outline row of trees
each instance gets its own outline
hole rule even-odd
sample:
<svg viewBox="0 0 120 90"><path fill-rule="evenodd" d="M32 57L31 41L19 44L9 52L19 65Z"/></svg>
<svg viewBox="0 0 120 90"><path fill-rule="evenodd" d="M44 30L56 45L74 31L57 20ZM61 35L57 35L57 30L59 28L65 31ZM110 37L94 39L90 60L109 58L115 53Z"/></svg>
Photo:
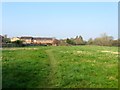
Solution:
<svg viewBox="0 0 120 90"><path fill-rule="evenodd" d="M66 43L74 45L84 45L85 43L82 37L83 36L76 36L76 38L70 38L72 39L67 38L66 41Z"/></svg>
<svg viewBox="0 0 120 90"><path fill-rule="evenodd" d="M59 46L63 46L76 45L93 45L108 46L120 46L120 39L116 40L114 40L112 36L109 36L105 33L101 35L101 36L94 39L91 38L87 41L83 40L83 37L81 36L77 36L74 38L69 38L65 39L55 40L54 43L55 43ZM14 42L11 42L9 38L5 37L2 39L3 45L21 46L23 46L22 41L18 40Z"/></svg>
<svg viewBox="0 0 120 90"><path fill-rule="evenodd" d="M107 46L120 46L120 39L116 40L114 40L112 36L109 36L105 33L101 35L101 36L94 39L90 38L88 41L84 41L82 36L77 36L74 38L70 38L59 40L59 44L57 44L61 46L62 45L94 45Z"/></svg>
<svg viewBox="0 0 120 90"><path fill-rule="evenodd" d="M105 33L101 35L101 36L94 39L90 38L87 43L89 45L94 45L107 46L120 46L120 39L116 40L114 40L112 36L109 36Z"/></svg>
<svg viewBox="0 0 120 90"><path fill-rule="evenodd" d="M58 41L58 45L61 46L76 45L85 45L85 41L83 40L82 36L77 36L74 38L61 39Z"/></svg>

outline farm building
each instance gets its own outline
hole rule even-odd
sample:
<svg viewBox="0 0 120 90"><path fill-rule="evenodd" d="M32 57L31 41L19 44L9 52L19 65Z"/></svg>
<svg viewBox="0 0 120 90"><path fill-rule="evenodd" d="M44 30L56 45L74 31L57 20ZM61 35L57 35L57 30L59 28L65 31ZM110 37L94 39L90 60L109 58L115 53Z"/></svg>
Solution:
<svg viewBox="0 0 120 90"><path fill-rule="evenodd" d="M33 38L33 43L36 44L43 44L52 45L54 40L54 38L46 38L36 37L38 38Z"/></svg>
<svg viewBox="0 0 120 90"><path fill-rule="evenodd" d="M19 39L23 41L23 44L32 44L33 40L33 37L22 37Z"/></svg>
<svg viewBox="0 0 120 90"><path fill-rule="evenodd" d="M42 37L22 37L20 38L23 42L23 44L35 44L42 45L40 44L45 45L51 45L56 46L57 45L56 41L58 40L54 38Z"/></svg>
<svg viewBox="0 0 120 90"><path fill-rule="evenodd" d="M12 43L13 42L21 39L18 37L14 37L10 39Z"/></svg>

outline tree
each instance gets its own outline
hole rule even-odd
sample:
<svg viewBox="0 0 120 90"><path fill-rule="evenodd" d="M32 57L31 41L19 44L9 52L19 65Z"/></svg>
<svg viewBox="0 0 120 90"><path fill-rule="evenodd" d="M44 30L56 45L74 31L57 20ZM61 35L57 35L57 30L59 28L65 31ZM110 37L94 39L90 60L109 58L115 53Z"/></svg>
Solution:
<svg viewBox="0 0 120 90"><path fill-rule="evenodd" d="M92 45L94 42L95 41L91 38L90 38L87 43L88 45Z"/></svg>
<svg viewBox="0 0 120 90"><path fill-rule="evenodd" d="M54 39L53 42L53 44L57 46L58 44L59 46L60 41L56 39Z"/></svg>
<svg viewBox="0 0 120 90"><path fill-rule="evenodd" d="M113 40L112 42L112 46L119 46L118 40Z"/></svg>
<svg viewBox="0 0 120 90"><path fill-rule="evenodd" d="M74 40L75 44L78 45L83 45L84 43L82 36L76 36L76 38Z"/></svg>
<svg viewBox="0 0 120 90"><path fill-rule="evenodd" d="M113 40L112 42L112 46L116 46L120 47L120 39L116 39L118 40Z"/></svg>
<svg viewBox="0 0 120 90"><path fill-rule="evenodd" d="M67 46L66 40L64 39L60 39L58 45L61 46Z"/></svg>
<svg viewBox="0 0 120 90"><path fill-rule="evenodd" d="M95 45L108 46L112 46L113 37L111 36L109 36L105 33L104 33L100 35L102 36L94 39L94 43Z"/></svg>
<svg viewBox="0 0 120 90"><path fill-rule="evenodd" d="M11 43L10 38L6 38L6 37L2 39L2 42L5 43L10 43L10 41Z"/></svg>
<svg viewBox="0 0 120 90"><path fill-rule="evenodd" d="M19 40L15 40L17 41L11 42L13 43L17 46L22 46L23 41Z"/></svg>
<svg viewBox="0 0 120 90"><path fill-rule="evenodd" d="M75 42L71 39L67 38L66 41L66 43L73 45L75 45Z"/></svg>

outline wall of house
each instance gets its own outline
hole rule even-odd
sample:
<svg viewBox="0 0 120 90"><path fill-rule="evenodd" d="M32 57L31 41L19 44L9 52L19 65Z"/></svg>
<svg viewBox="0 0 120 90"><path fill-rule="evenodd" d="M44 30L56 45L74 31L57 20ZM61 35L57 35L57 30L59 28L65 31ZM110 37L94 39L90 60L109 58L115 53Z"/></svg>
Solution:
<svg viewBox="0 0 120 90"><path fill-rule="evenodd" d="M53 41L54 40L41 40L41 43L48 44L46 43L51 43L52 45Z"/></svg>
<svg viewBox="0 0 120 90"><path fill-rule="evenodd" d="M22 40L24 44L31 44L32 43L32 39L20 39Z"/></svg>
<svg viewBox="0 0 120 90"><path fill-rule="evenodd" d="M11 42L13 42L21 39L14 37L16 38L11 38Z"/></svg>
<svg viewBox="0 0 120 90"><path fill-rule="evenodd" d="M33 44L41 44L41 41L39 40L33 40Z"/></svg>
<svg viewBox="0 0 120 90"><path fill-rule="evenodd" d="M51 43L52 45L53 41L54 40L33 40L33 43L36 44L44 44Z"/></svg>
<svg viewBox="0 0 120 90"><path fill-rule="evenodd" d="M24 44L44 44L53 45L54 43L54 39L36 39L32 38L34 39L20 39L22 40Z"/></svg>

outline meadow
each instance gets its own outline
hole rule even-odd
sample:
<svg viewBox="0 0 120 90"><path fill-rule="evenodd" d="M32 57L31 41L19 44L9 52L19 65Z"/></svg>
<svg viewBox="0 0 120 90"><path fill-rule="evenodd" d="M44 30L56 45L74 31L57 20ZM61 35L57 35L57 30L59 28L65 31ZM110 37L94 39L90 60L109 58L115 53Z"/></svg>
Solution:
<svg viewBox="0 0 120 90"><path fill-rule="evenodd" d="M3 77L2 84L3 88L118 88L118 48L116 47L96 46L89 46L85 45L87 46L40 46L32 47L12 48L3 48L2 53L2 79Z"/></svg>

